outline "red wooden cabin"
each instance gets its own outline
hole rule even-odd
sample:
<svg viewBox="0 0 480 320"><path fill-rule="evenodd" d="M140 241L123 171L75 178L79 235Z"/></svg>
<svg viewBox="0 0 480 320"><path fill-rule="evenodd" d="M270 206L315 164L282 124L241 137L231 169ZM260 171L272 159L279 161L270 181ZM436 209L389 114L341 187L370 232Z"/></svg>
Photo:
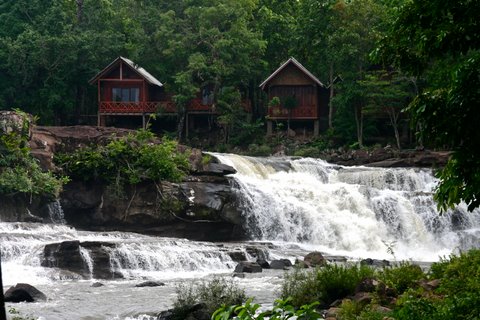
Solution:
<svg viewBox="0 0 480 320"><path fill-rule="evenodd" d="M116 116L135 115L142 116L143 120L143 124L145 127L145 116L152 113L156 113L160 106L166 108L166 112L175 112L175 108L171 104L165 103L166 101L162 83L144 69L127 58L122 57L118 57L89 81L91 85L97 83L98 93L98 125L105 125L105 116Z"/></svg>
<svg viewBox="0 0 480 320"><path fill-rule="evenodd" d="M269 107L268 112L267 128L268 134L272 134L272 120L286 120L289 116L289 111L285 108L281 106L287 97L291 97L296 100L297 106L291 111L290 118L291 121L312 121L314 125L314 135L318 136L320 129L320 121L325 122L328 117L328 92L324 84L305 68L302 64L292 57L284 63L260 84L260 88L266 92L270 101L275 97L280 98L281 104Z"/></svg>
<svg viewBox="0 0 480 320"><path fill-rule="evenodd" d="M143 127L145 127L146 116L161 111L162 114L177 114L177 109L175 103L171 100L171 95L167 95L164 90L163 84L147 71L132 61L124 57L118 57L89 81L90 84L96 84L98 89L98 125L106 125L106 116L142 116ZM189 127L193 127L195 118L204 115L213 115L217 114L213 104L211 97L206 89L198 93L196 98L192 99L187 106L186 115L186 123L187 136ZM251 113L251 106L249 101L244 101L243 104L246 111Z"/></svg>

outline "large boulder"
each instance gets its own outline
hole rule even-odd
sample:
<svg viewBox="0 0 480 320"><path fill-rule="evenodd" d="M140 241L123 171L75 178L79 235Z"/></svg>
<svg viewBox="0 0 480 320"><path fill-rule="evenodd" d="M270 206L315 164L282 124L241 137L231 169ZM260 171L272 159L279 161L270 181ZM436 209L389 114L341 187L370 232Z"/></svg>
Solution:
<svg viewBox="0 0 480 320"><path fill-rule="evenodd" d="M237 273L245 272L246 273L258 273L262 272L262 267L257 263L255 262L243 261L239 263L238 263L236 267L234 272Z"/></svg>
<svg viewBox="0 0 480 320"><path fill-rule="evenodd" d="M312 267L323 266L327 263L326 260L320 252L318 252L314 251L316 252L311 252L307 254L304 258L304 262L308 267Z"/></svg>
<svg viewBox="0 0 480 320"><path fill-rule="evenodd" d="M31 302L44 301L47 299L46 295L34 287L28 284L24 283L19 283L11 287L5 292L4 296L5 302Z"/></svg>
<svg viewBox="0 0 480 320"><path fill-rule="evenodd" d="M281 259L277 260L274 260L270 262L270 269L287 269L287 268L292 266L292 264L290 260L288 259Z"/></svg>
<svg viewBox="0 0 480 320"><path fill-rule="evenodd" d="M99 279L108 279L123 278L122 274L111 270L110 261L110 255L107 249L115 247L115 244L106 242L99 242L93 241L81 242L77 240L67 241L58 243L49 244L44 247L44 253L41 265L45 267L60 268L77 274L86 279L92 278ZM88 257L81 253L83 249L88 253Z"/></svg>

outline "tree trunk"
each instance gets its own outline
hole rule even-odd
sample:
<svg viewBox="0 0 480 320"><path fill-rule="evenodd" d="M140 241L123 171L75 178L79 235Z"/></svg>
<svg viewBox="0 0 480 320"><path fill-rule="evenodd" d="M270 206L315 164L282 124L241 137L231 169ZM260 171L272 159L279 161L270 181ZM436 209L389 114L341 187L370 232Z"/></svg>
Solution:
<svg viewBox="0 0 480 320"><path fill-rule="evenodd" d="M333 98L334 92L333 73L333 63L330 63L330 68L329 77L330 85L329 103L329 108L328 123L329 129L332 129L333 127Z"/></svg>
<svg viewBox="0 0 480 320"><path fill-rule="evenodd" d="M177 137L179 142L182 141L183 136L183 132L185 120L186 109L185 107L181 107L178 111L178 115L177 132Z"/></svg>
<svg viewBox="0 0 480 320"><path fill-rule="evenodd" d="M363 117L362 110L361 106L355 106L355 119L357 131L357 140L360 148L364 147L363 146Z"/></svg>

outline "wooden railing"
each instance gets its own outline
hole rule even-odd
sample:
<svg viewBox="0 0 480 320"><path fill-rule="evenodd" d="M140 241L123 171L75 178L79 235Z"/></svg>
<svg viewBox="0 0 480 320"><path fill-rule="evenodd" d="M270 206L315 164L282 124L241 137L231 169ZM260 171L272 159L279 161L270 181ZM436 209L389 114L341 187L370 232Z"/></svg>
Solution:
<svg viewBox="0 0 480 320"><path fill-rule="evenodd" d="M291 119L318 119L318 114L317 107L313 105L309 106L299 106L295 108L291 111ZM268 116L272 119L288 119L288 109L284 108L280 106L274 106L269 108L268 112Z"/></svg>
<svg viewBox="0 0 480 320"><path fill-rule="evenodd" d="M175 103L169 99L165 101L149 102L123 102L105 101L101 101L99 107L99 112L103 113L158 113L156 112L165 113L176 113L177 109ZM196 98L191 100L191 101L187 107L187 111L193 112L218 113L212 105L203 105L200 98ZM242 106L246 112L251 112L251 105L249 101L243 101Z"/></svg>
<svg viewBox="0 0 480 320"><path fill-rule="evenodd" d="M99 112L102 113L154 113L161 109L165 112L170 113L177 112L174 104L168 101L148 102L121 102L105 101L101 101L99 107Z"/></svg>

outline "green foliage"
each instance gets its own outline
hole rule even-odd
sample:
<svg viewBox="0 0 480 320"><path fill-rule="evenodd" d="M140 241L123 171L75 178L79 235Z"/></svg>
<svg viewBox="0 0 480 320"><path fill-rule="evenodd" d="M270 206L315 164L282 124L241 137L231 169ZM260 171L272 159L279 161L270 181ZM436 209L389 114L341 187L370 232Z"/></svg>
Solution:
<svg viewBox="0 0 480 320"><path fill-rule="evenodd" d="M30 154L30 149L28 143L28 138L30 121L24 113L18 113L23 119L23 124L19 131L13 131L9 133L5 133L0 136L0 193L9 196L13 196L17 194L25 194L31 197L36 196L45 197L52 200L58 197L63 185L68 180L65 178L58 178L51 172L44 172L40 167L37 160Z"/></svg>
<svg viewBox="0 0 480 320"><path fill-rule="evenodd" d="M480 276L480 250L474 249L456 256L451 256L449 260L443 260L432 265L430 275L431 278L440 280L440 286L432 293L428 294L422 289L408 289L399 299L394 314L395 319L403 320L404 319L430 319L434 320L449 319L477 319L480 312L480 284L478 280Z"/></svg>
<svg viewBox="0 0 480 320"><path fill-rule="evenodd" d="M206 306L206 313L211 314L223 305L235 305L243 303L246 299L245 293L233 280L220 277L216 277L209 281L202 281L183 283L177 286L176 289L177 296L174 302L174 314L177 319L184 319L189 308L198 303L204 303Z"/></svg>
<svg viewBox="0 0 480 320"><path fill-rule="evenodd" d="M248 146L247 153L248 155L253 156L269 156L272 154L272 150L270 146L269 145L261 144L263 145L251 144Z"/></svg>
<svg viewBox="0 0 480 320"><path fill-rule="evenodd" d="M284 300L276 300L272 309L259 312L260 304L252 304L252 299L249 299L244 305L228 306L224 305L213 313L212 320L226 320L230 319L247 320L285 320L289 319L310 320L321 319L321 315L315 310L319 302L316 302L306 305L301 306L297 311L291 303L291 299L288 298Z"/></svg>
<svg viewBox="0 0 480 320"><path fill-rule="evenodd" d="M425 279L426 276L422 270L418 265L412 264L408 262L400 262L397 266L391 267L386 267L379 273L378 278L389 287L395 289L398 294L401 294L410 288L414 288L417 286L417 282L422 279Z"/></svg>
<svg viewBox="0 0 480 320"><path fill-rule="evenodd" d="M450 162L438 175L440 181L435 196L441 210L454 207L462 201L467 202L469 211L480 206L480 196L479 192L480 182L480 152L478 146L480 142L480 134L477 128L480 118L477 108L480 97L480 41L477 18L480 7L479 1L448 1L434 0L430 1L414 0L408 2L402 7L392 28L379 47L378 51L383 59L393 63L404 71L416 76L424 76L430 81L409 107L408 111L412 114L415 124L421 128L423 143L435 146L446 147L454 150Z"/></svg>
<svg viewBox="0 0 480 320"><path fill-rule="evenodd" d="M284 300L288 297L292 297L292 304L297 307L317 301L323 306L327 306L335 300L354 293L355 287L359 284L361 280L368 277L372 277L374 273L373 269L366 266L347 266L327 265L312 271L296 269L291 273L286 274L284 282L282 286L281 296Z"/></svg>
<svg viewBox="0 0 480 320"><path fill-rule="evenodd" d="M386 318L387 314L383 312L379 312L371 309L371 305L367 305L364 309L360 304L350 300L344 300L340 306L341 310L340 313L340 319L343 320L382 320Z"/></svg>
<svg viewBox="0 0 480 320"><path fill-rule="evenodd" d="M100 145L83 148L69 154L59 154L55 159L56 163L63 168L65 173L73 179L84 180L98 180L111 185L121 192L124 186L136 184L142 181L149 181L158 182L162 180L173 181L180 181L188 170L189 166L187 154L179 152L177 148L177 143L173 140L163 139L159 144L151 132L144 130L140 130L120 138L114 138L105 146Z"/></svg>

